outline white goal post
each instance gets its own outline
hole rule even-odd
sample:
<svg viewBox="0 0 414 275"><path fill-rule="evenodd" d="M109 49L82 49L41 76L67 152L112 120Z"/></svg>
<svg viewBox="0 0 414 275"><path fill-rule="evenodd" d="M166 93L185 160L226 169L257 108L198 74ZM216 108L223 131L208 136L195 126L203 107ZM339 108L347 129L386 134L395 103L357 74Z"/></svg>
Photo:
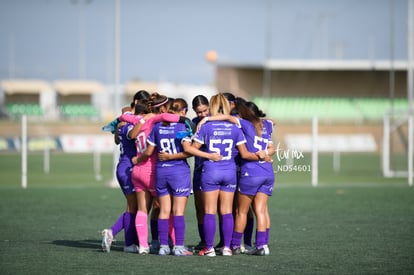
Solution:
<svg viewBox="0 0 414 275"><path fill-rule="evenodd" d="M414 151L414 118L413 114L409 110L405 111L401 111L391 113L389 112L384 115L383 139L382 162L382 168L384 177L390 178L395 177L407 177L409 186L413 186L413 179L414 169L413 165ZM403 164L403 166L393 166L393 160L394 156L398 156ZM395 149L397 141L403 144L403 148ZM395 151L402 151L396 154ZM405 163L405 157L408 162Z"/></svg>
<svg viewBox="0 0 414 275"><path fill-rule="evenodd" d="M96 181L102 181L102 165L101 158L102 153L108 153L112 152L112 144L116 150L116 159L119 159L119 149L113 143L113 138L109 136L97 135L67 134L63 134L56 138L56 144L58 143L61 145L54 147L53 145L54 139L47 136L41 137L29 137L28 128L29 119L26 115L22 115L21 120L21 136L17 139L13 139L14 146L21 155L21 187L25 190L28 186L28 153L34 151L39 152L43 151L43 171L46 175L50 173L50 165L51 161L50 156L52 149L57 149L66 154L77 153L93 154L93 171ZM32 141L41 141L41 145L37 146L30 146L33 145ZM119 187L115 176L115 181L111 187Z"/></svg>
<svg viewBox="0 0 414 275"><path fill-rule="evenodd" d="M21 185L23 189L27 189L27 119L26 115L23 115L21 119Z"/></svg>
<svg viewBox="0 0 414 275"><path fill-rule="evenodd" d="M383 170L383 175L386 177L407 177L409 186L413 186L413 178L414 170L413 166L414 144L414 124L413 120L414 112L414 98L414 43L414 0L408 0L407 5L408 14L407 27L407 64L407 92L408 106L407 110L401 111L392 110L384 115L383 156L382 162ZM405 168L401 169L396 165L395 170L392 166L391 160L393 157L393 151L399 152L392 140L392 139L394 133L398 133L395 141L403 140L403 150L399 149L403 154L406 153L407 161ZM398 152L396 155L398 160Z"/></svg>
<svg viewBox="0 0 414 275"><path fill-rule="evenodd" d="M297 154L306 152L311 154L311 170L311 180L312 186L316 187L318 184L319 172L318 161L319 153L329 154L333 154L333 168L336 172L340 170L340 157L342 153L369 153L378 152L377 144L373 135L369 132L363 133L319 133L318 117L313 117L312 122L312 129L311 133L294 133L285 135L286 152L295 153ZM284 156L285 161L290 161L292 165L294 157L290 158ZM280 171L279 165L277 169Z"/></svg>

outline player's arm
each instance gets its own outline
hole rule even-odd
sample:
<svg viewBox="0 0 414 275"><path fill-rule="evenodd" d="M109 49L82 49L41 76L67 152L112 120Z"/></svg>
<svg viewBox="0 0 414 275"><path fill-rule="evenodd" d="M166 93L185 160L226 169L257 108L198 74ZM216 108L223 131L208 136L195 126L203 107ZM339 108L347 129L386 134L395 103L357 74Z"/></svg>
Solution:
<svg viewBox="0 0 414 275"><path fill-rule="evenodd" d="M134 125L138 123L143 117L142 115L137 115L130 113L123 113L122 115L118 117L119 122L120 121L123 121ZM145 118L148 119L149 119L149 117ZM148 116L149 114L145 115ZM153 115L152 113L151 115Z"/></svg>
<svg viewBox="0 0 414 275"><path fill-rule="evenodd" d="M138 164L138 163L146 160L151 156L155 149L156 148L152 145L148 144L147 149L138 157L136 156L131 159L131 160L134 165Z"/></svg>
<svg viewBox="0 0 414 275"><path fill-rule="evenodd" d="M218 115L203 117L205 118L201 119L197 125L197 132L200 128L200 127L208 121L221 121L225 120L237 125L239 128L241 127L240 122L237 117L231 115L219 114Z"/></svg>
<svg viewBox="0 0 414 275"><path fill-rule="evenodd" d="M186 137L181 140L181 143L183 147L183 152L181 152L173 154L165 152L160 152L158 156L158 159L161 161L171 160L178 159L185 159L193 156L193 155L185 151L186 146L187 147L190 147L192 142L190 138ZM188 149L191 150L191 148Z"/></svg>
<svg viewBox="0 0 414 275"><path fill-rule="evenodd" d="M133 128L129 131L128 136L131 139L135 139L138 135L142 127L146 122L149 119L153 116L155 116L152 114L148 114L140 118L139 121L136 122Z"/></svg>
<svg viewBox="0 0 414 275"><path fill-rule="evenodd" d="M181 152L173 154L172 154L165 152L160 152L158 155L158 160L163 161L173 160L180 159L185 159L192 156L191 154L185 152Z"/></svg>
<svg viewBox="0 0 414 275"><path fill-rule="evenodd" d="M119 145L120 143L119 133L119 129L123 127L125 124L126 126L126 122L122 122L118 123L118 124L114 134L114 141L116 145Z"/></svg>
<svg viewBox="0 0 414 275"><path fill-rule="evenodd" d="M151 113L146 115L138 121L130 132L130 138L136 138L144 124L154 125L156 123L164 121L171 122L176 122L185 123L187 128L188 127L192 126L186 123L193 123L188 118L169 113L164 113L156 115L155 115Z"/></svg>
<svg viewBox="0 0 414 275"><path fill-rule="evenodd" d="M268 143L267 148L265 150L261 150L255 153L257 154L260 159L260 160L267 161L271 162L272 161L272 157L275 153L275 148L273 144L274 143Z"/></svg>
<svg viewBox="0 0 414 275"><path fill-rule="evenodd" d="M189 157L192 157L192 155L184 151L176 153L160 152L159 152L158 156L158 160L163 161L173 160L180 159L185 159ZM184 146L184 143L188 143L188 140L184 138L184 139L181 140L182 145ZM191 140L190 141L191 143Z"/></svg>
<svg viewBox="0 0 414 275"><path fill-rule="evenodd" d="M260 161L260 159L258 155L247 150L245 143L240 143L242 144L237 145L237 148L242 158L247 160L254 161Z"/></svg>
<svg viewBox="0 0 414 275"><path fill-rule="evenodd" d="M184 151L194 156L195 156L207 159L213 161L219 161L223 158L222 157L219 153L208 153L201 150L200 149L202 145L202 144L198 142L194 142L191 144L188 142L184 142L183 145Z"/></svg>

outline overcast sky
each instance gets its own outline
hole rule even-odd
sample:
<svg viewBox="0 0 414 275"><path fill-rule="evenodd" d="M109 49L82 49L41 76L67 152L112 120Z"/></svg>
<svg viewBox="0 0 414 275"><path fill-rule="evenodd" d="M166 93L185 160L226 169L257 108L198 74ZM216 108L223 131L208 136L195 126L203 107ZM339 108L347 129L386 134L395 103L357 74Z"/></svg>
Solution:
<svg viewBox="0 0 414 275"><path fill-rule="evenodd" d="M407 59L407 0L213 0L120 0L121 6L121 83L136 79L147 81L167 81L192 84L209 84L213 78L213 65L206 62L205 53L209 50L216 50L220 62L263 63L268 54L272 59L388 59ZM34 78L52 81L58 79L92 79L107 83L114 83L114 0L0 0L0 79L13 78Z"/></svg>

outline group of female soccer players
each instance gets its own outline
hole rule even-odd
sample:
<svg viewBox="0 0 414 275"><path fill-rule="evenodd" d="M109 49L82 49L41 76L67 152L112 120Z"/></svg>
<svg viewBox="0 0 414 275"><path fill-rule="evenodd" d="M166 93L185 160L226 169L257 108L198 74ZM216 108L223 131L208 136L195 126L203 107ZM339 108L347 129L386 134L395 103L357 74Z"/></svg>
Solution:
<svg viewBox="0 0 414 275"><path fill-rule="evenodd" d="M161 255L189 256L196 252L201 256L214 257L219 251L224 257L242 253L263 256L269 254L268 242L270 221L267 204L268 197L272 195L274 183L272 156L275 152L272 141L273 121L264 119L265 115L255 104L227 93L213 95L209 101L202 94L193 98L192 107L197 116L191 122L186 117L188 106L185 100L180 98L174 99L155 93L151 95L144 91L139 91L135 96L131 108L116 120L115 142L120 145L121 154L117 169L117 178L127 200L127 209L110 229L102 230L102 250L109 252L114 237L120 230L124 229L125 242L124 251L142 254L154 253ZM185 212L188 198L193 192L196 211L200 243L193 251L184 245L185 233ZM214 248L217 214L219 214L220 243ZM251 214L252 209L256 218L256 245L252 246L253 219ZM191 185L191 169L187 162L187 158L195 156ZM148 244L148 221L149 213L152 242ZM244 234L244 247L241 242Z"/></svg>

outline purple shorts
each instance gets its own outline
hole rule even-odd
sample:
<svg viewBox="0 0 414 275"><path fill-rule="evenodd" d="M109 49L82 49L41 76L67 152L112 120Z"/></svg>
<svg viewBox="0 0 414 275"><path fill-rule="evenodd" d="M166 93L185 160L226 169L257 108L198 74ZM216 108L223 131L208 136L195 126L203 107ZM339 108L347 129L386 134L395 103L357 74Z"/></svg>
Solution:
<svg viewBox="0 0 414 275"><path fill-rule="evenodd" d="M134 192L135 192L135 188L131 180L132 169L132 165L130 161L122 161L118 163L116 171L116 175L117 179L122 191L124 194L126 196Z"/></svg>
<svg viewBox="0 0 414 275"><path fill-rule="evenodd" d="M156 186L157 196L161 196L170 195L178 197L186 197L190 195L191 191L191 173L189 168L185 170L179 169L168 169L162 168L164 169L158 169L156 175Z"/></svg>
<svg viewBox="0 0 414 275"><path fill-rule="evenodd" d="M204 192L219 190L229 192L235 192L237 184L236 170L210 170L208 171L202 171L201 182L201 190Z"/></svg>
<svg viewBox="0 0 414 275"><path fill-rule="evenodd" d="M156 195L156 190L155 185L156 177L154 172L151 168L141 165L135 165L132 170L132 182L135 188L135 191L137 192L148 191L154 198Z"/></svg>
<svg viewBox="0 0 414 275"><path fill-rule="evenodd" d="M274 186L274 175L273 177L265 176L264 177L258 176L245 176L241 175L239 181L238 188L239 192L243 194L248 195L254 196L259 192L263 193L269 196L272 196L272 194Z"/></svg>

